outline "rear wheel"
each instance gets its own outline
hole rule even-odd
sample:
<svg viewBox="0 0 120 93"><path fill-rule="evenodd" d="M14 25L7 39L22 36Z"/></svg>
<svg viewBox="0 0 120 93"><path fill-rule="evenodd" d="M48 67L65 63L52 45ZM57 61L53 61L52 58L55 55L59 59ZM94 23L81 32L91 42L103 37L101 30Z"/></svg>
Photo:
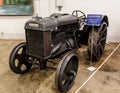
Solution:
<svg viewBox="0 0 120 93"><path fill-rule="evenodd" d="M12 51L10 55L9 62L10 69L14 72L18 74L22 74L26 72L31 68L32 64L29 63L29 60L32 60L32 58L26 54L26 43L21 43L15 47Z"/></svg>
<svg viewBox="0 0 120 93"><path fill-rule="evenodd" d="M92 59L92 61L98 61L101 57L104 51L106 41L107 33L107 23L106 22L102 22L102 23L99 27L95 26L93 30L92 28L89 34L88 43L88 54L90 59Z"/></svg>
<svg viewBox="0 0 120 93"><path fill-rule="evenodd" d="M56 73L55 79L55 83L57 87L59 90L59 91L63 92L67 92L72 86L74 82L75 78L77 74L78 66L78 60L77 56L73 53L68 53L70 54L67 54L63 57L58 66Z"/></svg>

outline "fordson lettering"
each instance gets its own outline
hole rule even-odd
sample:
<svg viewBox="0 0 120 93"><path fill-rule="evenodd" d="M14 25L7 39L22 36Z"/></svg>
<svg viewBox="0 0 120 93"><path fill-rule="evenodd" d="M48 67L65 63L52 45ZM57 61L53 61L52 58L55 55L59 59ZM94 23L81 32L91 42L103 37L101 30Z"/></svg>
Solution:
<svg viewBox="0 0 120 93"><path fill-rule="evenodd" d="M35 28L39 27L39 25L35 23L29 23L29 26Z"/></svg>

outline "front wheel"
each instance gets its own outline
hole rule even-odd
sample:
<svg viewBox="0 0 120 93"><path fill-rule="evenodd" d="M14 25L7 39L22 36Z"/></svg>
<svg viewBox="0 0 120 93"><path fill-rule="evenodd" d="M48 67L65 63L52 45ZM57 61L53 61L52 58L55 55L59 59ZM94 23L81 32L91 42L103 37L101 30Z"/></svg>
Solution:
<svg viewBox="0 0 120 93"><path fill-rule="evenodd" d="M10 69L14 72L18 74L22 74L26 72L31 68L32 64L29 63L30 55L29 57L26 53L26 43L21 43L17 45L12 51L10 55L9 62Z"/></svg>
<svg viewBox="0 0 120 93"><path fill-rule="evenodd" d="M69 53L65 55L60 62L57 68L55 79L55 83L57 87L59 90L59 91L63 92L67 92L73 85L75 78L77 74L78 66L78 60L77 56L73 53Z"/></svg>

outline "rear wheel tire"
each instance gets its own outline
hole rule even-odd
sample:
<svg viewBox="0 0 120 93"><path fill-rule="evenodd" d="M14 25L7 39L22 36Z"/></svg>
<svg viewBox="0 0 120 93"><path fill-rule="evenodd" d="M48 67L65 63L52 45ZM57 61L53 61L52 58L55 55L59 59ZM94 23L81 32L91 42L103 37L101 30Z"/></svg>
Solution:
<svg viewBox="0 0 120 93"><path fill-rule="evenodd" d="M102 22L102 23L99 27L95 26L93 30L95 31L92 31L92 28L89 34L88 41L88 51L89 59L93 58L92 59L92 61L98 61L101 57L103 54L105 46L107 34L107 23L106 22ZM92 35L93 37L93 43L92 40ZM91 54L92 51L92 56Z"/></svg>

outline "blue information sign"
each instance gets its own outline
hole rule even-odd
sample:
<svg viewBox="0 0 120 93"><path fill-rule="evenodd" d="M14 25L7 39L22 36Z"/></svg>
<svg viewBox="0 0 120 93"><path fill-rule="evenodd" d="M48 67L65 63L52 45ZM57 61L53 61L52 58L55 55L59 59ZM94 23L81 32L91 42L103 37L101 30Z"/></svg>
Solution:
<svg viewBox="0 0 120 93"><path fill-rule="evenodd" d="M101 24L102 19L102 15L100 14L88 14L87 17L87 25L96 26L100 26Z"/></svg>

